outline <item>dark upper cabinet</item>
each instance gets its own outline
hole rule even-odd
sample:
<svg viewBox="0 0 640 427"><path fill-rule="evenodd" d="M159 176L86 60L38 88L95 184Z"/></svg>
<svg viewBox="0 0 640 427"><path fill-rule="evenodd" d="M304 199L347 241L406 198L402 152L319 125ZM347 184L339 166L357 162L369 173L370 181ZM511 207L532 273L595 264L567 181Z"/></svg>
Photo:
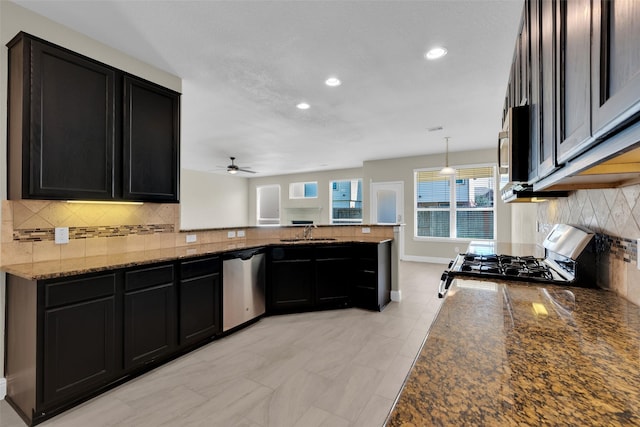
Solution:
<svg viewBox="0 0 640 427"><path fill-rule="evenodd" d="M142 80L127 76L124 80L124 121L123 158L124 198L129 200L166 201L178 201L178 175L179 107L180 99L177 93Z"/></svg>
<svg viewBox="0 0 640 427"><path fill-rule="evenodd" d="M556 137L556 109L557 104L556 77L557 63L556 46L556 0L542 0L537 2L538 22L533 24L537 26L539 33L538 73L536 77L538 82L537 95L539 101L537 114L539 138L537 146L537 155L538 169L537 178L543 178L557 168Z"/></svg>
<svg viewBox="0 0 640 427"><path fill-rule="evenodd" d="M8 178L10 199L91 200L122 200L164 202L178 202L179 94L128 75L114 68L24 33L20 33L9 43L8 140Z"/></svg>
<svg viewBox="0 0 640 427"><path fill-rule="evenodd" d="M558 47L557 94L558 98L557 125L557 155L559 164L569 160L586 149L592 144L591 131L591 0L575 0L571 1L558 1L556 10L557 16L556 22L557 32L556 40ZM546 92L547 87L543 86Z"/></svg>
<svg viewBox="0 0 640 427"><path fill-rule="evenodd" d="M90 60L42 42L21 36L10 48L9 97L9 198L82 199L112 200L115 196L113 170L116 139L115 118L117 79L115 70Z"/></svg>
<svg viewBox="0 0 640 427"><path fill-rule="evenodd" d="M634 118L640 111L640 58L637 41L640 40L640 3L636 0L593 0L593 20L592 71L593 75L592 90L592 132L595 137L602 137Z"/></svg>

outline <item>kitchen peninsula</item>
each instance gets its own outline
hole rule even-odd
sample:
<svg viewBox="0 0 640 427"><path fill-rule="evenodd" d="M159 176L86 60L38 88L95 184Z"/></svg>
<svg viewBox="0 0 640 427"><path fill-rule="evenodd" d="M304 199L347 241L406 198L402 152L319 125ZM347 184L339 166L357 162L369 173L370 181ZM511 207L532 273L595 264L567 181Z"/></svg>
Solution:
<svg viewBox="0 0 640 427"><path fill-rule="evenodd" d="M459 426L497 425L603 425L616 426L640 424L640 308L608 290L550 285L516 284L503 282L455 279L400 394L395 407L387 421L388 426L454 425Z"/></svg>
<svg viewBox="0 0 640 427"><path fill-rule="evenodd" d="M393 227L371 227L375 232L365 236L346 235L344 227L319 227L318 237L303 239L288 236L294 228L270 229L268 233L258 228L245 228L242 240L189 245L153 250L1 266L7 274L7 399L29 425L37 424L75 405L232 331L223 330L221 323L224 310L222 284L225 279L223 258L228 254L251 248L266 249L267 261L260 269L266 276L266 315L351 307L382 310L390 299ZM207 231L189 233L205 236ZM285 237L272 235L280 231ZM256 321L260 315L246 322Z"/></svg>

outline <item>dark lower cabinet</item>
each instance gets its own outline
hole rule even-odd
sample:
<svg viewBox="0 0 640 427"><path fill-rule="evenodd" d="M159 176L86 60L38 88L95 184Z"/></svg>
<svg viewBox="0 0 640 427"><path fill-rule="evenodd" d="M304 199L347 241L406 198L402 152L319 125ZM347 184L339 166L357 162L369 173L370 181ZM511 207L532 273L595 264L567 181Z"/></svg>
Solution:
<svg viewBox="0 0 640 427"><path fill-rule="evenodd" d="M358 249L353 286L353 305L356 307L380 311L390 302L391 280L391 241L378 244L361 245Z"/></svg>
<svg viewBox="0 0 640 427"><path fill-rule="evenodd" d="M174 275L174 264L169 264L141 269L137 269L125 272L124 295L124 368L129 369L149 363L169 354L173 351L176 345L176 313Z"/></svg>
<svg viewBox="0 0 640 427"><path fill-rule="evenodd" d="M180 265L179 301L179 342L181 346L193 344L220 333L222 329L221 297L220 257L208 257L191 261L183 261Z"/></svg>
<svg viewBox="0 0 640 427"><path fill-rule="evenodd" d="M341 245L337 246L318 247L316 251L315 267L316 273L316 289L315 302L318 307L331 308L347 307L351 305L351 289L354 277L353 270L353 247L350 245Z"/></svg>
<svg viewBox="0 0 640 427"><path fill-rule="evenodd" d="M96 387L113 379L117 369L116 360L117 341L120 337L116 321L116 274L109 274L72 280L45 282L40 290L44 299L42 336L42 393L39 399L39 405L46 407L59 401L79 396Z"/></svg>
<svg viewBox="0 0 640 427"><path fill-rule="evenodd" d="M341 245L310 245L306 247L295 247L287 246L269 248L269 280L267 288L268 300L267 312L272 314L284 312L304 311L331 308L356 307L380 311L390 302L391 274L391 241L380 243L353 243Z"/></svg>
<svg viewBox="0 0 640 427"><path fill-rule="evenodd" d="M47 280L29 280L7 273L6 302L5 375L7 379L6 401L13 406L29 425L37 424L145 371L210 340L222 333L222 265L220 256L204 256L186 260L166 262ZM366 243L269 247L268 255L267 309L271 314L353 306L380 311L389 301L390 271L390 241L378 244Z"/></svg>

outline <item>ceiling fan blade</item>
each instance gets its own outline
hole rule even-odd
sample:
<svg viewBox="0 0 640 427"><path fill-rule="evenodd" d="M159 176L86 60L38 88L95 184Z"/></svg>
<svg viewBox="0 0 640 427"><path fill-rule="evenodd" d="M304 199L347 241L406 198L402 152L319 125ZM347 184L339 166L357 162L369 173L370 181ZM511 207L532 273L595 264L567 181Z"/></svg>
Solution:
<svg viewBox="0 0 640 427"><path fill-rule="evenodd" d="M241 172L251 173L255 173L257 172L252 170L241 168L236 169Z"/></svg>

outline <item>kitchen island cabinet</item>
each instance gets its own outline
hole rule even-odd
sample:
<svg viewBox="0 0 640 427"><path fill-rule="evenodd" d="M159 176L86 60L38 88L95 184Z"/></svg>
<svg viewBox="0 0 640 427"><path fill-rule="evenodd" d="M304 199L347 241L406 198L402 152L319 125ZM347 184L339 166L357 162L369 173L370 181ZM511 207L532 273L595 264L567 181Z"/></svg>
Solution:
<svg viewBox="0 0 640 427"><path fill-rule="evenodd" d="M313 298L313 293L315 289L314 270L314 256L312 247L291 247L284 246L271 248L268 253L268 264L269 278L267 286L267 312L300 311L311 309L314 303Z"/></svg>
<svg viewBox="0 0 640 427"><path fill-rule="evenodd" d="M174 202L179 200L179 118L180 94L36 37L20 32L9 44L8 106L9 110L8 145L8 194L10 199L21 199Z"/></svg>

